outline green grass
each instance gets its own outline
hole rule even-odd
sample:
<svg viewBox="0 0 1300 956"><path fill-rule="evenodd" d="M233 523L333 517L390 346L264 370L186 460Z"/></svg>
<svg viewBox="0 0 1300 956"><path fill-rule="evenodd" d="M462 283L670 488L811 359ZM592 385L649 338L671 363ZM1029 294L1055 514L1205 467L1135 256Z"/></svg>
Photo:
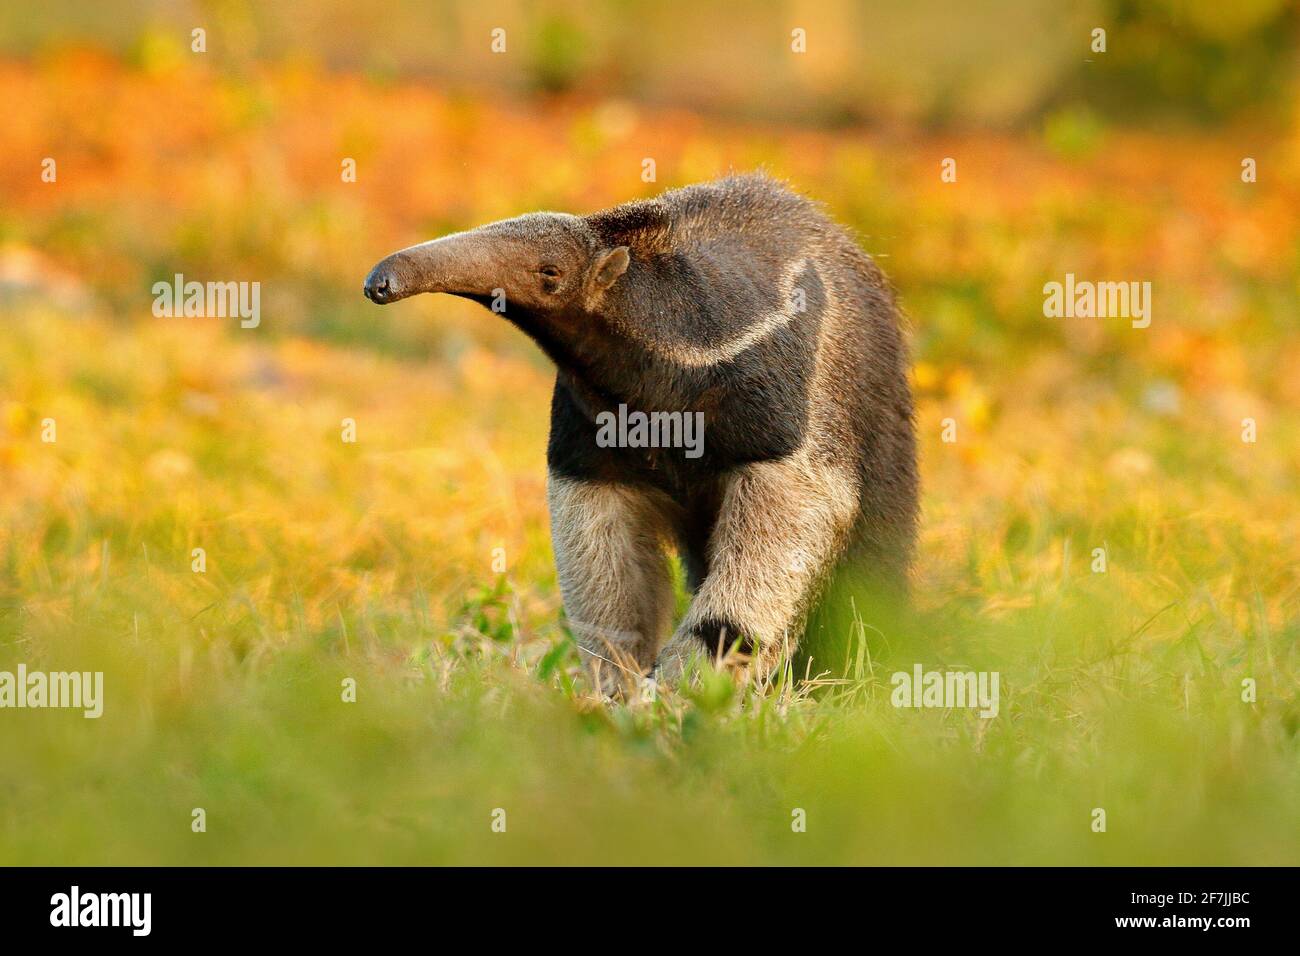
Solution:
<svg viewBox="0 0 1300 956"><path fill-rule="evenodd" d="M99 721L57 710L0 710L0 862L22 864L520 863L1295 864L1300 861L1300 763L1296 602L1295 415L1275 414L1264 442L1243 446L1228 423L1190 408L1175 417L1125 415L1126 400L1096 395L1097 378L1077 369L1066 396L1012 400L1038 380L986 378L996 410L954 446L938 441L943 400L921 406L926 515L913 613L886 621L863 607L813 671L850 663L842 679L755 689L717 675L685 693L613 705L586 696L558 603L541 496L548 374L537 362L475 348L436 367L315 343L163 322L124 325L19 305L8 310L0 355L5 417L0 466L0 668L104 670L106 707ZM1001 673L1001 714L989 721L968 712L893 708L889 675L917 664ZM1092 547L1108 547L1107 573L1090 571ZM39 442L40 419L56 418L58 442ZM341 418L358 420L358 443L340 441ZM207 573L191 571L191 548L206 548ZM192 809L205 809L207 832L191 832ZM1245 677L1258 681L1257 702L1240 699ZM1092 832L1093 808L1106 810L1107 832ZM342 701L343 679L356 680L356 703ZM806 811L807 832L792 832L794 809ZM505 548L506 573L491 569L496 547ZM505 809L506 832L491 829L495 809Z"/></svg>

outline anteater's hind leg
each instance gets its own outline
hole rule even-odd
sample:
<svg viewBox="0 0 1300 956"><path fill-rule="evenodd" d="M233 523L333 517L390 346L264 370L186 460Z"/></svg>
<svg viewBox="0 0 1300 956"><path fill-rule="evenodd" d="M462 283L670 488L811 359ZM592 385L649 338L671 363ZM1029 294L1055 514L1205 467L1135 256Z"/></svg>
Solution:
<svg viewBox="0 0 1300 956"><path fill-rule="evenodd" d="M615 483L579 481L551 473L548 477L548 498L553 546L566 615L589 673L602 693L611 694L650 672L658 647L670 628L674 601L663 537L674 524L668 501L655 493Z"/></svg>
<svg viewBox="0 0 1300 956"><path fill-rule="evenodd" d="M784 459L745 465L728 478L717 519L707 546L707 572L684 619L658 656L657 675L663 682L676 683L691 658L704 654L717 658L737 642L761 675L767 672L785 653L797 646L803 618L820 584L843 550L857 513L858 500L853 479L834 467L812 461L804 453Z"/></svg>

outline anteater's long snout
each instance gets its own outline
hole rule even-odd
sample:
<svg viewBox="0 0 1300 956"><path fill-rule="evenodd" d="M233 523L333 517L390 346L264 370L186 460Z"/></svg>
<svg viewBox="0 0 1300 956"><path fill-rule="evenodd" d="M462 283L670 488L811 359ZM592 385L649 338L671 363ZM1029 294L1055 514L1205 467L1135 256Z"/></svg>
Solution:
<svg viewBox="0 0 1300 956"><path fill-rule="evenodd" d="M446 293L465 296L492 295L492 289L500 285L502 276L508 265L508 248L490 232L481 229L451 235L394 252L374 266L365 281L363 291L366 297L378 304L387 304L419 293Z"/></svg>

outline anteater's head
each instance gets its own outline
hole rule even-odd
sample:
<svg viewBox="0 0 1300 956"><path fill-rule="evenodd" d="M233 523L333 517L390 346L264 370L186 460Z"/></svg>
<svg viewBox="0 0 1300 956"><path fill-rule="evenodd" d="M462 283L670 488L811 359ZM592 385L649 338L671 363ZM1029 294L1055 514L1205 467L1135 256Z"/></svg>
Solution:
<svg viewBox="0 0 1300 956"><path fill-rule="evenodd" d="M627 247L603 244L584 219L569 214L543 212L524 215L399 250L376 264L365 281L364 294L375 303L386 304L420 293L446 293L468 298L489 306L499 303L511 319L519 314L541 316L594 310L608 289L625 273L630 261Z"/></svg>

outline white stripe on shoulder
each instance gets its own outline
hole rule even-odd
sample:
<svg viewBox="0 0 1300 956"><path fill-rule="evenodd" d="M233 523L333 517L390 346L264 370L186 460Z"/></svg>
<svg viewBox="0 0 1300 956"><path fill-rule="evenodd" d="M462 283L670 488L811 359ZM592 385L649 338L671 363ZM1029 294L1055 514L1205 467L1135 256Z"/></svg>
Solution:
<svg viewBox="0 0 1300 956"><path fill-rule="evenodd" d="M784 305L781 309L767 311L756 319L753 325L734 338L719 345L704 347L684 343L665 346L648 343L643 344L661 357L680 365L696 368L730 361L781 328L791 323L802 310L791 301L796 278L812 265L809 257L803 257L788 265L781 278L781 293Z"/></svg>

